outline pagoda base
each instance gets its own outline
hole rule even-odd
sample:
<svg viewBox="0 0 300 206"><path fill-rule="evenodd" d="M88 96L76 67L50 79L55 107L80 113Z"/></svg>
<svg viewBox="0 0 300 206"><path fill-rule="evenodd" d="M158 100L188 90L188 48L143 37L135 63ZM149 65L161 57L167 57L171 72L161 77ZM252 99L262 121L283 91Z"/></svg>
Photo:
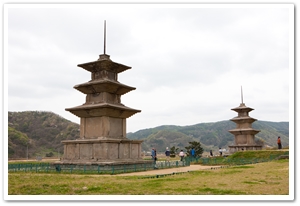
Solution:
<svg viewBox="0 0 300 206"><path fill-rule="evenodd" d="M126 172L135 172L155 169L155 166L153 161L148 160L134 160L128 159L128 160L98 161L58 161L51 163L52 168L54 171L54 169L58 172L64 171L74 173L78 172L89 173L94 173L98 174L101 173L110 174L114 174Z"/></svg>
<svg viewBox="0 0 300 206"><path fill-rule="evenodd" d="M238 151L256 150L262 150L262 146L256 145L231 145L233 146L228 146L229 148L229 153L234 153Z"/></svg>
<svg viewBox="0 0 300 206"><path fill-rule="evenodd" d="M141 143L144 141L138 140L130 140L126 138L117 139L109 138L102 138L95 139L82 139L61 141L64 145L64 154L61 160L56 164L91 164L100 165L133 164L137 163L141 164L147 162L142 159L141 150Z"/></svg>
<svg viewBox="0 0 300 206"><path fill-rule="evenodd" d="M129 159L127 160L117 160L109 161L105 160L103 161L77 161L63 160L54 162L55 165L93 165L108 166L125 165L131 165L148 164L152 165L153 163L153 161L147 160L133 160Z"/></svg>

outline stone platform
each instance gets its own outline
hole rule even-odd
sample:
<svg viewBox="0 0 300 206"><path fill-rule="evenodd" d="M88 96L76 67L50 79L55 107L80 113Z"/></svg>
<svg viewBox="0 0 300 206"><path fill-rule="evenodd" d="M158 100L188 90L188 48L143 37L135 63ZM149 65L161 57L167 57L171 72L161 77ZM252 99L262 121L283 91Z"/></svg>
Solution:
<svg viewBox="0 0 300 206"><path fill-rule="evenodd" d="M140 160L134 161L129 159L127 160L123 160L105 161L62 161L64 160L54 162L53 164L58 165L96 165L105 166L128 165L138 165L142 164L151 165L153 164L153 161L149 160Z"/></svg>
<svg viewBox="0 0 300 206"><path fill-rule="evenodd" d="M61 161L55 163L58 164L86 164L105 165L133 164L139 164L150 163L142 159L141 150L141 140L132 140L125 138L118 139L102 138L97 139L82 139L61 141L64 145L64 155Z"/></svg>
<svg viewBox="0 0 300 206"><path fill-rule="evenodd" d="M239 151L255 150L262 150L262 146L258 145L232 145L227 147L229 147L229 152L232 153Z"/></svg>

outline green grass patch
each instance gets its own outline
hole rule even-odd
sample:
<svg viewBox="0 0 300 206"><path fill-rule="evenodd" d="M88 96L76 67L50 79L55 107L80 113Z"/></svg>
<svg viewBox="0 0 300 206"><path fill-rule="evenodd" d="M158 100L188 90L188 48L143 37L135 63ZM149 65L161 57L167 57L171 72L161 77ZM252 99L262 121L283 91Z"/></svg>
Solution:
<svg viewBox="0 0 300 206"><path fill-rule="evenodd" d="M226 190L221 189L211 188L206 187L204 188L199 189L199 191L201 194L205 193L203 194L210 195L245 195L246 193L239 191L234 190L230 190L226 189Z"/></svg>
<svg viewBox="0 0 300 206"><path fill-rule="evenodd" d="M241 170L233 170L227 169L229 170L225 170L223 173L228 175L229 174L235 174L244 172Z"/></svg>
<svg viewBox="0 0 300 206"><path fill-rule="evenodd" d="M285 155L289 155L289 151L287 150L261 150L259 151L240 151L226 157L221 156L205 158L202 158L195 162L190 163L192 164L196 164L213 165L236 165L255 164L261 162L266 162L275 160L280 156Z"/></svg>
<svg viewBox="0 0 300 206"><path fill-rule="evenodd" d="M259 182L253 181L245 181L242 183L249 184L261 184Z"/></svg>
<svg viewBox="0 0 300 206"><path fill-rule="evenodd" d="M282 150L261 150L257 151L258 150L254 151L240 151L236 152L233 154L227 157L227 158L232 159L239 159L243 158L248 159L256 159L254 158L261 159L267 159L271 157L269 156L273 157L283 155L288 155L289 153L288 151Z"/></svg>
<svg viewBox="0 0 300 206"><path fill-rule="evenodd" d="M240 165L242 166L235 166L229 168L231 169L241 169L254 168L254 166L244 165Z"/></svg>

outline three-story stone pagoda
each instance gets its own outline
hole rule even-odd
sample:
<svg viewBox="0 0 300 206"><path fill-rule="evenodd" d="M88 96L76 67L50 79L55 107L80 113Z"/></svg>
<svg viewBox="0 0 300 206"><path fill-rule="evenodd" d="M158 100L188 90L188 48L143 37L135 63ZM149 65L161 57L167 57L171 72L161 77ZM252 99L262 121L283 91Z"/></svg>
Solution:
<svg viewBox="0 0 300 206"><path fill-rule="evenodd" d="M252 128L252 123L256 121L257 120L249 116L249 112L253 110L255 110L251 108L246 106L243 102L243 98L242 97L242 102L239 107L233 108L232 110L238 113L238 116L230 120L236 123L236 128L228 131L235 136L234 143L234 145L230 146L229 147L229 152L232 153L243 150L261 150L262 146L261 145L257 145L255 141L255 135L261 131L257 130L256 130Z"/></svg>
<svg viewBox="0 0 300 206"><path fill-rule="evenodd" d="M132 68L112 61L109 55L105 54L105 43L104 46L104 54L100 55L98 60L77 65L91 73L91 80L73 87L86 95L86 102L82 105L65 109L80 118L80 138L75 140L66 140L61 142L64 144L64 154L61 163L66 164L96 164L100 165L115 164L133 164L146 163L142 160L141 147L142 140L131 140L126 137L126 119L141 111L130 108L121 103L121 95L136 89L118 82L118 74Z"/></svg>

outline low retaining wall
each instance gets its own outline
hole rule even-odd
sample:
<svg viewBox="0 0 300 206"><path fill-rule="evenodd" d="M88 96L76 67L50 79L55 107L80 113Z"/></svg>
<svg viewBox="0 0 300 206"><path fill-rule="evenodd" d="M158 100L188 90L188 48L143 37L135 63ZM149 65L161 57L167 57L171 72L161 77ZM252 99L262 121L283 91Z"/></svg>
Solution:
<svg viewBox="0 0 300 206"><path fill-rule="evenodd" d="M46 163L42 163L32 164L34 163L26 164L9 164L8 172L36 172L59 173L69 173L100 174L115 174L133 172L144 171L158 169L171 168L189 166L191 162L187 161L164 161L156 162L156 164L152 161L145 161L144 163L136 164L109 164L103 165L97 164L99 165L91 164L68 164Z"/></svg>

